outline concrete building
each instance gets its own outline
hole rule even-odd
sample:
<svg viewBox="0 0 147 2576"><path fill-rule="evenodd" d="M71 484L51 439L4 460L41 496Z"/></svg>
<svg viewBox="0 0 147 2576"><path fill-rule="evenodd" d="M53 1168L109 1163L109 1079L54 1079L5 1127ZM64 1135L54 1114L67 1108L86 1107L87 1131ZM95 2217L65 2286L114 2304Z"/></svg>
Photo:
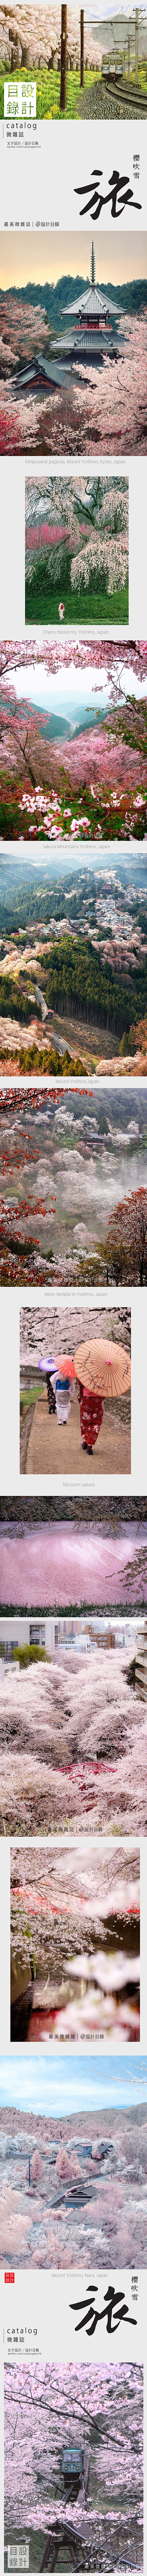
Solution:
<svg viewBox="0 0 147 2576"><path fill-rule="evenodd" d="M54 1611L48 1615L18 1615L0 1618L0 1657L7 1666L15 1663L15 1653L26 1647L30 1650L34 1647L38 1648L40 1655L44 1652L49 1658L61 1651L73 1650L74 1654L85 1655L92 1653L98 1648L105 1651L124 1650L130 1653L130 1659L136 1655L136 1642L138 1656L142 1647L142 1625L131 1620L119 1621L115 1624L109 1619L102 1619L96 1614L60 1615Z"/></svg>
<svg viewBox="0 0 147 2576"><path fill-rule="evenodd" d="M2 1649L4 1659L7 1665L15 1661L15 1650L22 1649L26 1646L36 1645L41 1651L45 1650L50 1655L58 1643L58 1623L54 1615L45 1619L40 1615L31 1618L28 1616L20 1617L16 1615L10 1619L0 1618L0 1656Z"/></svg>
<svg viewBox="0 0 147 2576"><path fill-rule="evenodd" d="M119 1621L115 1626L107 1621L100 1620L94 1614L90 1623L85 1621L86 1631L89 1635L90 1642L90 1646L110 1651L110 1649L130 1652L130 1656L134 1656L136 1649L136 1622L126 1621Z"/></svg>
<svg viewBox="0 0 147 2576"><path fill-rule="evenodd" d="M34 1646L38 1647L40 1654L44 1651L48 1657L62 1649L73 1648L75 1652L87 1654L90 1642L89 1635L84 1632L81 1619L59 1616L55 1613L42 1617L40 1613L37 1617L20 1616L9 1619L0 1619L0 1654L7 1666L15 1662L15 1652L26 1647L30 1649Z"/></svg>

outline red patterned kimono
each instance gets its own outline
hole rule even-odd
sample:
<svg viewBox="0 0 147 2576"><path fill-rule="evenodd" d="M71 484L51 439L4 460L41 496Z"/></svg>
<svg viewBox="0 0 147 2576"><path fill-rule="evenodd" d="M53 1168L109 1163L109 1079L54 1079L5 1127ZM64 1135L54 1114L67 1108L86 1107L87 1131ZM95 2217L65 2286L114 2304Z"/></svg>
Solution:
<svg viewBox="0 0 147 2576"><path fill-rule="evenodd" d="M81 1437L83 1447L91 1451L98 1437L103 1418L104 1404L104 1399L95 1391L88 1390L80 1381L78 1384L78 1398L80 1405Z"/></svg>

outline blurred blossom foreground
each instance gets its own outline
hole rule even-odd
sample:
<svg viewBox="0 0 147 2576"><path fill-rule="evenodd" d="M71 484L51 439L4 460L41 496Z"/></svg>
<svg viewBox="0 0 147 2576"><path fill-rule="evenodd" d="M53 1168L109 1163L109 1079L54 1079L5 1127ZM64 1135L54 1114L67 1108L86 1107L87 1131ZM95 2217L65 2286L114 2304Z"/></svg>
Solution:
<svg viewBox="0 0 147 2576"><path fill-rule="evenodd" d="M106 2037L109 2046L116 2047L140 2038L140 1865L139 1846L124 1842L92 1843L86 1839L82 1845L77 1838L76 1843L28 1846L11 1850L11 2037L29 2042L66 2038L76 2039Z"/></svg>

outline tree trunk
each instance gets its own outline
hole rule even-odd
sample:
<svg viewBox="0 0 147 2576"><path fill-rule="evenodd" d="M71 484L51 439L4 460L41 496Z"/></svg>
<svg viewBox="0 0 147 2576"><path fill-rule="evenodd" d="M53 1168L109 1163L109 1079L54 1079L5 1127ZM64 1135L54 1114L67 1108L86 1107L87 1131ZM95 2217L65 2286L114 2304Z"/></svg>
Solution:
<svg viewBox="0 0 147 2576"><path fill-rule="evenodd" d="M66 107L66 83L67 61L67 7L62 0L61 15L61 70L60 93L60 112L65 113Z"/></svg>
<svg viewBox="0 0 147 2576"><path fill-rule="evenodd" d="M84 86L84 9L81 9L80 27L81 31L81 42L80 63L80 85L82 89Z"/></svg>

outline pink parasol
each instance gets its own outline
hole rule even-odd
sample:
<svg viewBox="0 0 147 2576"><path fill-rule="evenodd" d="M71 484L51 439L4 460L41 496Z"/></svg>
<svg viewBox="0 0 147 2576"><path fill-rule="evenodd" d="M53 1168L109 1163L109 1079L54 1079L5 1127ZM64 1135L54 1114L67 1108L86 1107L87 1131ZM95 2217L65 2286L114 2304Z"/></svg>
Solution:
<svg viewBox="0 0 147 2576"><path fill-rule="evenodd" d="M74 1380L75 1376L75 1366L71 1354L67 1353L65 1354L61 1353L57 1353L53 1359L51 1364L51 1373L56 1372L58 1369L62 1378L72 1377Z"/></svg>
<svg viewBox="0 0 147 2576"><path fill-rule="evenodd" d="M131 1383L131 1363L129 1352L119 1344L107 1341L104 1337L86 1341L77 1346L74 1356L74 1365L75 1375L84 1387L93 1394L97 1391L104 1398L112 1398L123 1396L130 1391Z"/></svg>

